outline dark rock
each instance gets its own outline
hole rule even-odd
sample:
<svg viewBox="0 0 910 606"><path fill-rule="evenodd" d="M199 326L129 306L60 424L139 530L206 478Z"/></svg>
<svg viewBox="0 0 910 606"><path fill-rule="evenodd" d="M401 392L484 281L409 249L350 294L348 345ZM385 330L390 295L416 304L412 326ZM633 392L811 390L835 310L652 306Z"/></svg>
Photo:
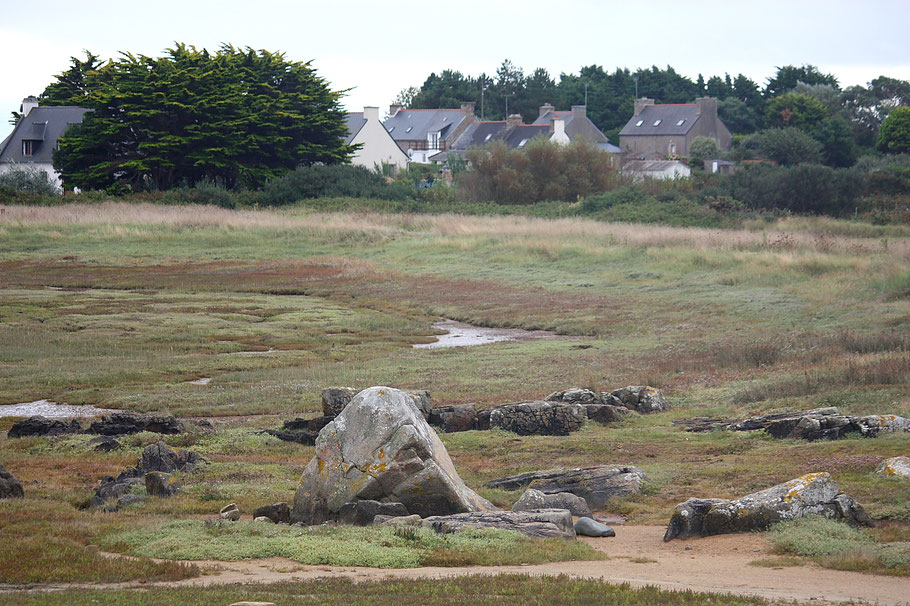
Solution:
<svg viewBox="0 0 910 606"><path fill-rule="evenodd" d="M619 405L643 414L669 410L669 404L660 390L649 386L628 386L609 393L602 393L601 396L605 403Z"/></svg>
<svg viewBox="0 0 910 606"><path fill-rule="evenodd" d="M639 493L646 476L641 470L632 466L612 466L606 465L591 468L557 469L527 473L491 481L485 485L489 488L499 488L507 490L516 490L523 487L533 488L547 494L567 492L583 498L593 512L602 509L611 498Z"/></svg>
<svg viewBox="0 0 910 606"><path fill-rule="evenodd" d="M24 498L24 491L22 486L18 479L4 467L2 463L0 463L0 499L11 498Z"/></svg>
<svg viewBox="0 0 910 606"><path fill-rule="evenodd" d="M172 448L162 441L144 447L136 467L143 473L155 471L166 473L176 471L187 472L191 471L200 464L205 462L204 458L192 451Z"/></svg>
<svg viewBox="0 0 910 606"><path fill-rule="evenodd" d="M89 428L88 433L98 434L111 436L132 434L144 431L165 434L178 434L184 431L183 425L171 414L156 414L144 415L133 413L119 412L103 416L99 421L93 422Z"/></svg>
<svg viewBox="0 0 910 606"><path fill-rule="evenodd" d="M282 502L260 507L255 510L254 509L253 518L266 517L274 523L290 523L290 510L288 504L285 502Z"/></svg>
<svg viewBox="0 0 910 606"><path fill-rule="evenodd" d="M126 494L118 499L115 508L116 512L128 506L133 505L144 503L147 499L147 497L143 495L131 494Z"/></svg>
<svg viewBox="0 0 910 606"><path fill-rule="evenodd" d="M693 417L693 418L671 421L672 425L685 427L687 432L693 432L698 433L710 431L727 427L732 421L728 419L701 417Z"/></svg>
<svg viewBox="0 0 910 606"><path fill-rule="evenodd" d="M546 401L551 401L587 405L602 405L604 402L600 395L591 390L574 387L566 390L554 392L545 398Z"/></svg>
<svg viewBox="0 0 910 606"><path fill-rule="evenodd" d="M586 404L585 407L588 418L600 424L604 425L621 421L622 417L621 410L627 410L624 408L607 404Z"/></svg>
<svg viewBox="0 0 910 606"><path fill-rule="evenodd" d="M151 496L166 498L171 496L178 491L179 485L173 475L168 473L158 471L154 471L145 474L144 481L147 494Z"/></svg>
<svg viewBox="0 0 910 606"><path fill-rule="evenodd" d="M839 519L855 525L871 526L871 520L860 505L851 497L839 491L839 487L827 473L812 473L765 490L735 500L717 499L690 499L676 506L664 537L665 541L699 535L705 536L728 533L762 530L781 520L798 518L810 515L818 515L832 519Z"/></svg>
<svg viewBox="0 0 910 606"><path fill-rule="evenodd" d="M143 484L143 480L139 477L133 476L125 476L122 474L117 478L108 475L101 480L91 501L91 507L100 507L104 505L109 501L114 500L129 494L132 490L133 485L139 484Z"/></svg>
<svg viewBox="0 0 910 606"><path fill-rule="evenodd" d="M475 418L475 427L477 430L481 430L485 431L491 428L490 422L492 409L488 408L478 411Z"/></svg>
<svg viewBox="0 0 910 606"><path fill-rule="evenodd" d="M577 535L592 537L616 537L615 531L609 526L596 521L589 517L582 517L575 523L574 528Z"/></svg>
<svg viewBox="0 0 910 606"><path fill-rule="evenodd" d="M510 512L498 511L463 513L444 516L434 516L423 519L422 526L432 528L436 533L445 534L468 528L497 528L517 531L528 536L542 538L574 538L575 534L571 515L567 509L550 509L531 512Z"/></svg>
<svg viewBox="0 0 910 606"><path fill-rule="evenodd" d="M432 425L439 427L448 433L467 431L475 429L477 412L474 404L465 404L463 405L458 405L436 406L432 408L428 417L428 422Z"/></svg>
<svg viewBox="0 0 910 606"><path fill-rule="evenodd" d="M17 438L37 436L56 435L72 434L81 432L82 428L78 421L74 419L67 423L61 420L51 419L37 415L16 423L8 430L8 438Z"/></svg>
<svg viewBox="0 0 910 606"><path fill-rule="evenodd" d="M423 516L495 509L491 504L468 488L460 478L438 435L426 422L413 397L399 390L387 387L372 387L357 394L332 423L323 428L316 442L316 454L305 469L296 494L291 518L294 523L319 524L335 518L345 503L363 500L403 503L407 511Z"/></svg>
<svg viewBox="0 0 910 606"><path fill-rule="evenodd" d="M763 429L775 438L788 438L812 441L824 439L838 439L855 432L865 437L874 437L883 432L910 431L910 420L896 415L872 415L860 417L839 414L836 408L829 407L804 411L757 416L731 423L728 428L734 431L749 431Z"/></svg>
<svg viewBox="0 0 910 606"><path fill-rule="evenodd" d="M115 439L109 436L100 436L89 440L88 445L94 445L94 450L100 452L109 452L117 449L121 447L121 444Z"/></svg>
<svg viewBox="0 0 910 606"><path fill-rule="evenodd" d="M513 506L511 511L533 511L543 509L566 509L574 516L590 516L591 512L586 501L582 498L570 493L559 493L547 494L534 489L527 489Z"/></svg>
<svg viewBox="0 0 910 606"><path fill-rule="evenodd" d="M566 435L581 428L588 416L585 407L579 404L566 404L555 402L533 401L495 406L490 409L489 427L496 427L522 435Z"/></svg>
<svg viewBox="0 0 910 606"><path fill-rule="evenodd" d="M406 508L402 503L383 503L372 500L361 500L348 503L341 507L338 513L337 519L338 523L361 526L371 525L374 518L378 515L398 517L410 515Z"/></svg>
<svg viewBox="0 0 910 606"><path fill-rule="evenodd" d="M287 431L267 429L262 429L258 432L270 435L284 441L292 442L311 446L315 444L318 433L310 432L306 430L294 431Z"/></svg>
<svg viewBox="0 0 910 606"><path fill-rule="evenodd" d="M329 387L322 390L321 396L323 411L323 415L329 417L333 418L338 415L351 400L357 392L354 388L348 387Z"/></svg>

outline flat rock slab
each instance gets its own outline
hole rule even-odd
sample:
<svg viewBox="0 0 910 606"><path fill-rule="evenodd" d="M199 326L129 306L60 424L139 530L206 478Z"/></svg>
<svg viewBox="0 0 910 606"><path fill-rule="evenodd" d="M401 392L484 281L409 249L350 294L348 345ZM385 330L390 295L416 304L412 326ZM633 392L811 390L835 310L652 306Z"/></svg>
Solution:
<svg viewBox="0 0 910 606"><path fill-rule="evenodd" d="M855 525L871 525L871 521L861 506L852 497L840 492L838 485L827 472L809 474L759 492L735 500L719 499L690 499L676 506L664 536L664 541L700 535L705 536L736 532L746 532L766 529L771 525L783 520L800 518L809 515L818 515L831 519L839 519Z"/></svg>
<svg viewBox="0 0 910 606"><path fill-rule="evenodd" d="M546 509L529 512L506 512L502 511L466 513L443 516L434 516L423 519L422 525L442 534L459 531L464 529L495 528L517 531L528 536L542 538L575 538L575 532L571 512L563 509Z"/></svg>
<svg viewBox="0 0 910 606"><path fill-rule="evenodd" d="M459 476L444 446L436 433L427 423L414 397L398 389L376 386L359 392L334 420L321 430L316 441L316 454L304 470L294 501L292 521L308 524L318 524L337 518L339 512L346 503L364 500L403 503L408 513L424 516L494 510L494 506L466 486Z"/></svg>
<svg viewBox="0 0 910 606"><path fill-rule="evenodd" d="M639 493L646 476L640 469L632 466L621 466L605 465L596 467L568 469L564 468L527 473L491 481L485 485L489 488L500 488L506 490L516 490L526 486L547 494L566 492L571 493L585 500L591 511L602 510L611 498Z"/></svg>
<svg viewBox="0 0 910 606"><path fill-rule="evenodd" d="M73 434L82 432L82 428L79 422L74 419L68 422L56 419L50 419L40 415L36 415L14 424L8 431L8 438L36 437L40 436Z"/></svg>
<svg viewBox="0 0 910 606"><path fill-rule="evenodd" d="M164 434L178 434L184 432L184 425L171 414L151 414L147 415L121 412L105 415L98 421L92 423L87 431L88 433L113 436L138 433L145 431Z"/></svg>

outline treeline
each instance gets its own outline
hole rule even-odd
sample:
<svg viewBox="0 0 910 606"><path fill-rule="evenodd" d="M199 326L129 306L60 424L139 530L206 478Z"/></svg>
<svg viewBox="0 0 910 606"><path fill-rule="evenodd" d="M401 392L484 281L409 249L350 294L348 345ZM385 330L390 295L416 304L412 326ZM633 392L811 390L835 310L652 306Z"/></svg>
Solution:
<svg viewBox="0 0 910 606"><path fill-rule="evenodd" d="M699 95L719 98L718 110L722 120L734 134L749 134L765 128L780 126L801 126L789 123L787 112L795 102L799 108L806 104L802 98L779 101L786 93L807 96L822 106L827 115L842 118L856 145L863 147L873 146L883 121L893 107L910 104L910 82L880 76L865 86L852 86L842 90L835 75L822 73L813 65L779 67L763 86L742 74L704 77L700 74L695 81L678 73L671 66L636 69L616 68L612 73L597 65L583 66L577 74L562 74L556 79L543 68L537 68L526 74L523 69L505 60L494 74L467 75L452 69L431 73L421 85L403 89L396 100L412 108L457 108L462 101L475 101L478 115L483 101L483 116L489 120L503 119L508 103L508 112L521 114L526 123L538 117L539 106L549 102L562 109L587 102L587 115L615 143L617 133L632 115L635 95L654 98L657 103L690 103ZM818 111L817 104L810 102L810 111Z"/></svg>

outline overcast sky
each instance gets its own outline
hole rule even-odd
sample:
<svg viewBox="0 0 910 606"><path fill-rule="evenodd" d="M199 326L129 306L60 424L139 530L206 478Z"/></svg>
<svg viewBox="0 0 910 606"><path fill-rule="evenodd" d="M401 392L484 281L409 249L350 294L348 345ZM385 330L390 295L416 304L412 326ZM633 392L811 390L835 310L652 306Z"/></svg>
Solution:
<svg viewBox="0 0 910 606"><path fill-rule="evenodd" d="M5 120L27 94L39 94L69 63L69 58L87 49L108 59L122 51L157 56L177 41L212 50L224 43L285 52L289 60L309 61L334 89L351 89L343 101L352 112L370 104L386 107L403 87L419 86L430 72L452 67L466 74L492 73L506 57L527 72L542 66L556 79L560 73L577 73L581 66L596 64L607 70L669 65L688 77L744 73L762 85L778 66L812 64L838 77L842 85L864 84L881 74L910 80L910 0L831 0L605 1L581 0L500 2L495 0L456 0L451 2L342 0L302 1L280 0L157 0L146 2L87 0L0 0L0 39L5 42L0 67L0 139L12 129Z"/></svg>

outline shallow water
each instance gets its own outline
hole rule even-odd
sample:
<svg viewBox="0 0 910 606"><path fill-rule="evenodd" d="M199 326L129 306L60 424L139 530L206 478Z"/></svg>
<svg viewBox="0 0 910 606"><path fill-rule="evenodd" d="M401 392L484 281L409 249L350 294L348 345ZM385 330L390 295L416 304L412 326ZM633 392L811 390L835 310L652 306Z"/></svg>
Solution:
<svg viewBox="0 0 910 606"><path fill-rule="evenodd" d="M481 327L451 320L444 320L433 324L433 328L446 331L446 334L436 336L437 342L422 344L415 344L413 348L430 349L474 346L497 342L514 341L524 341L550 338L554 338L556 334L546 331L530 331L519 329L510 329Z"/></svg>
<svg viewBox="0 0 910 606"><path fill-rule="evenodd" d="M190 381L187 381L188 384L195 385L206 385L210 383L212 379L211 377L206 377L202 378Z"/></svg>
<svg viewBox="0 0 910 606"><path fill-rule="evenodd" d="M121 411L110 409L103 409L88 405L78 405L60 404L44 399L38 401L8 405L0 405L0 417L28 417L39 415L52 419L90 417Z"/></svg>

